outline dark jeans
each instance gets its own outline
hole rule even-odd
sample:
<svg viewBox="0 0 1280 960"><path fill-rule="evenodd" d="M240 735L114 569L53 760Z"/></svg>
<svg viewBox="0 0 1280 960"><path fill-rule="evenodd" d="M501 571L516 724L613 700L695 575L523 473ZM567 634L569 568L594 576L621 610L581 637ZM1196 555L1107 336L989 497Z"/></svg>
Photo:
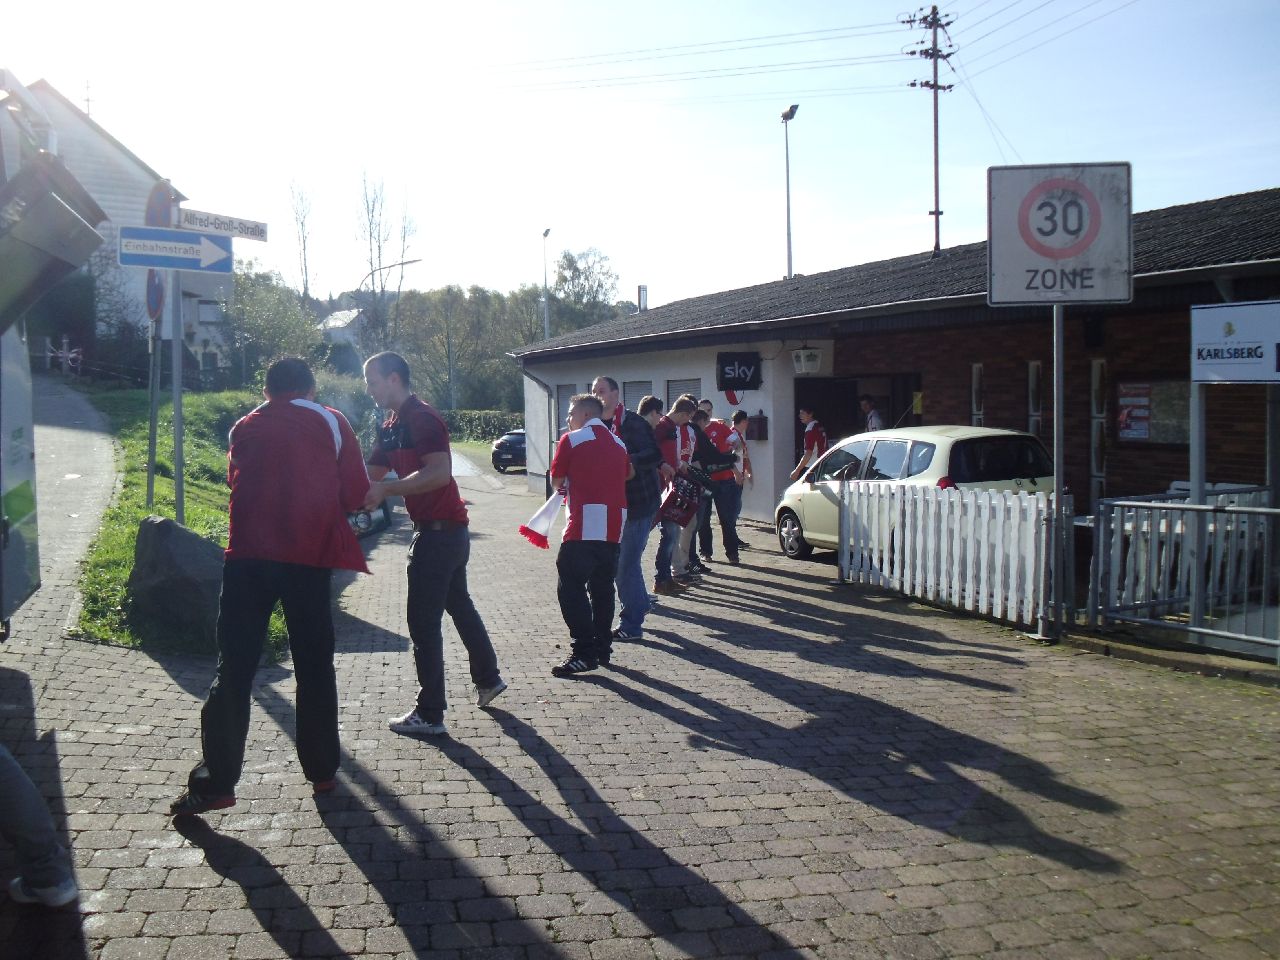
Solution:
<svg viewBox="0 0 1280 960"><path fill-rule="evenodd" d="M722 540L726 556L729 560L736 561L739 556L739 541L736 524L741 511L742 497L742 489L733 478L717 481L712 491L716 510L722 531Z"/></svg>
<svg viewBox="0 0 1280 960"><path fill-rule="evenodd" d="M333 657L335 641L330 602L330 569L258 559L228 559L224 565L217 632L218 659L216 676L201 712L203 762L189 774L189 789L202 794L231 794L241 775L249 723L251 685L266 640L270 615L278 599L283 608L296 683L296 748L305 777L312 782L333 778L339 763L338 701Z"/></svg>
<svg viewBox="0 0 1280 960"><path fill-rule="evenodd" d="M611 636L614 607L614 581L618 568L619 544L601 541L584 540L562 542L557 558L558 581L557 592L562 615L570 633L573 655L590 660L608 659L611 654Z"/></svg>
<svg viewBox="0 0 1280 960"><path fill-rule="evenodd" d="M465 525L444 530L425 530L415 533L409 548L407 618L419 686L417 710L421 718L432 723L442 722L446 707L442 620L447 611L467 652L472 682L482 687L492 687L501 681L496 655L486 628L469 594L466 571L470 550L469 530Z"/></svg>
<svg viewBox="0 0 1280 960"><path fill-rule="evenodd" d="M698 514L694 521L697 525L696 541L690 544L689 558L690 564L694 561L696 552L710 558L713 554L712 541L711 514L713 503L713 495L711 490L703 489Z"/></svg>

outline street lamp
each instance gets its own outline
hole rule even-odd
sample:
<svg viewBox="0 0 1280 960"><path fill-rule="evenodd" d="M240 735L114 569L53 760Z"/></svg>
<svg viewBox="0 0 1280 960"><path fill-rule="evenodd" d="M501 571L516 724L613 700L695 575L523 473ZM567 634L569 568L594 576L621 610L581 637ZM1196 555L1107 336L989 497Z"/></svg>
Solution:
<svg viewBox="0 0 1280 960"><path fill-rule="evenodd" d="M795 116L798 110L798 104L793 104L780 115L784 128L784 144L786 163L786 202L787 246L787 271L786 280L794 277L792 259L791 224L790 185L789 170L789 145L788 124Z"/></svg>
<svg viewBox="0 0 1280 960"><path fill-rule="evenodd" d="M399 267L422 262L420 258L416 259L410 259L371 269L360 281L355 290L357 295L362 289L364 283L376 274ZM373 295L374 313L374 318L376 323L378 312L377 308L378 302L376 287L370 290Z"/></svg>
<svg viewBox="0 0 1280 960"><path fill-rule="evenodd" d="M549 303L548 298L547 275L546 241L551 229L546 227L542 235L543 239L544 269L544 287L542 300L543 308L544 340L550 340L549 317Z"/></svg>

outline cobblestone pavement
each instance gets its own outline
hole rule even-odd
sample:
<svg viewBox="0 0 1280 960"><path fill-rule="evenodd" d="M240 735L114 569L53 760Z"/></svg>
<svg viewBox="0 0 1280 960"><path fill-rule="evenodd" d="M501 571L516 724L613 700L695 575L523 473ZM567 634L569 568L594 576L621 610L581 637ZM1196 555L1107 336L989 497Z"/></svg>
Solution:
<svg viewBox="0 0 1280 960"><path fill-rule="evenodd" d="M60 575L15 620L17 637L0 650L3 732L64 819L83 891L78 913L0 904L0 955L21 957L254 958L325 956L480 958L589 958L764 957L1259 958L1280 956L1279 694L1275 690L1036 645L1003 628L833 583L830 564L785 562L762 529L739 567L721 566L688 596L664 600L643 641L617 647L613 668L568 681L548 675L567 647L554 596L554 553L527 546L515 529L540 504L519 475L480 474L461 480L474 520L471 584L512 686L487 713L469 704L462 648L449 629L450 737L421 741L390 734L385 718L409 708L414 692L403 622L404 517L369 546L375 576L341 578L338 664L345 754L337 794L313 800L293 755L293 681L287 665L261 670L238 806L176 828L164 814L198 752L198 704L213 671L211 658L151 655L60 639L73 591ZM64 470L88 448L80 434L41 428L42 537L82 548L83 533L66 529L94 509L62 510L48 491L51 478L105 468L105 459ZM42 408L74 405L42 387ZM12 873L8 851L0 851L0 876Z"/></svg>

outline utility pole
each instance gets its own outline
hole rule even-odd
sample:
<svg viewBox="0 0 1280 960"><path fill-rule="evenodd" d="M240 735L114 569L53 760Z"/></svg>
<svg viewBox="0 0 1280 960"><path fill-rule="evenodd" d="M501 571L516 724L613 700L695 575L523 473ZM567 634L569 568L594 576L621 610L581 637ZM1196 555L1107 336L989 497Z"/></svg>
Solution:
<svg viewBox="0 0 1280 960"><path fill-rule="evenodd" d="M931 45L922 50L907 51L909 55L919 55L932 60L932 80L911 81L910 86L932 90L933 106L933 151L934 207L928 214L934 218L934 244L932 256L937 257L940 252L940 218L942 214L940 202L939 155L939 92L950 91L955 84L939 84L938 73L939 60L948 60L955 51L943 53L938 45L938 29L945 30L954 20L943 21L935 4L928 14L909 15L903 22L910 27L919 26L931 32Z"/></svg>

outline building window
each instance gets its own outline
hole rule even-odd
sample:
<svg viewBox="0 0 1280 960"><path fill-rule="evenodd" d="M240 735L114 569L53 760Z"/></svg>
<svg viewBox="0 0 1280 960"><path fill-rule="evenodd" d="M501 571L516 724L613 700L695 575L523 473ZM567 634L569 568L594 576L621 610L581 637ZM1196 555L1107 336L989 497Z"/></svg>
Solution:
<svg viewBox="0 0 1280 960"><path fill-rule="evenodd" d="M984 399L983 376L983 364L977 363L971 365L971 426L982 426L984 422Z"/></svg>
<svg viewBox="0 0 1280 960"><path fill-rule="evenodd" d="M225 318L222 306L218 301L200 300L197 307L197 318L200 323L222 323Z"/></svg>
<svg viewBox="0 0 1280 960"><path fill-rule="evenodd" d="M653 385L651 379L642 381L625 381L622 386L622 403L627 410L636 411L640 402L645 396L652 395L653 391Z"/></svg>
<svg viewBox="0 0 1280 960"><path fill-rule="evenodd" d="M691 379L671 380L667 381L665 402L666 406L666 411L670 411L671 407L679 397L685 394L691 394L698 399L702 398L700 377Z"/></svg>
<svg viewBox="0 0 1280 960"><path fill-rule="evenodd" d="M1027 367L1027 380L1028 432L1037 435L1041 435L1043 405L1042 400L1042 365L1040 361L1029 361Z"/></svg>

